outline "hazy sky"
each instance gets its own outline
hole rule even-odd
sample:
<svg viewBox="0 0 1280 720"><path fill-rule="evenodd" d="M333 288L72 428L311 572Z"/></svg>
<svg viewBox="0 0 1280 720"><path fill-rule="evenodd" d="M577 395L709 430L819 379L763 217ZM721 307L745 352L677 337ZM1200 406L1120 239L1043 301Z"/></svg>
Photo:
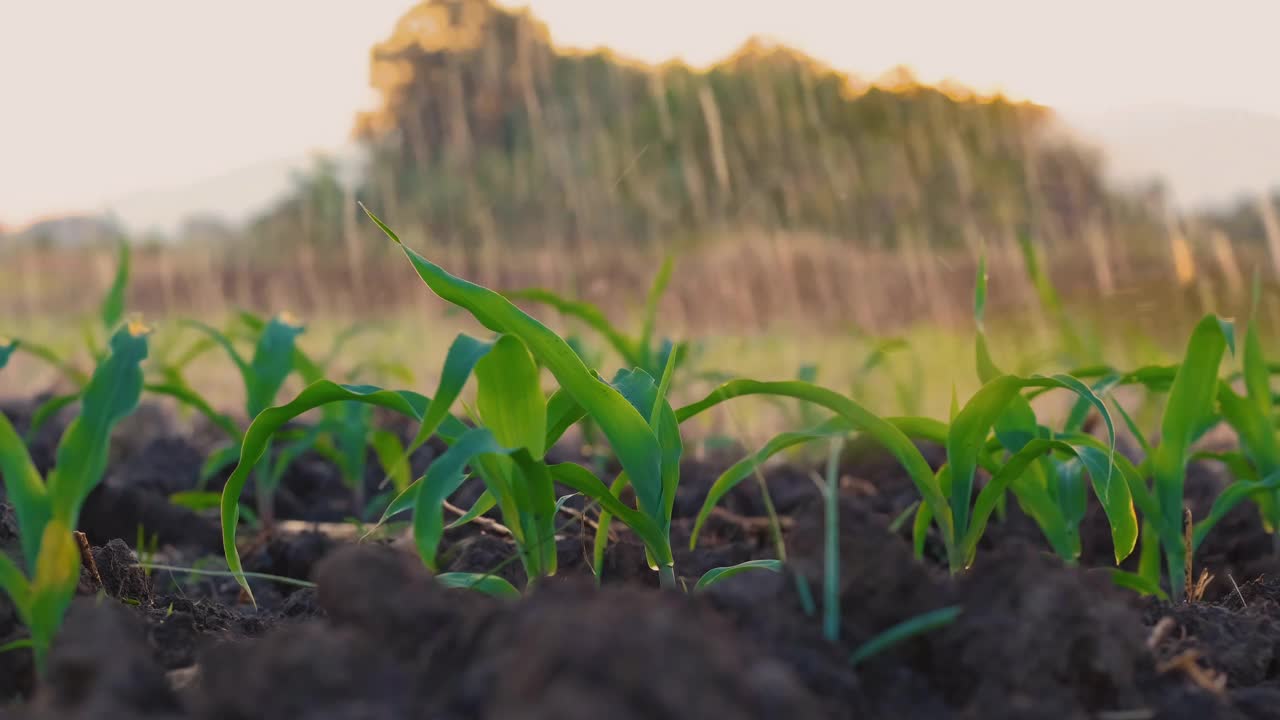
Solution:
<svg viewBox="0 0 1280 720"><path fill-rule="evenodd" d="M355 112L376 102L367 85L369 49L388 34L410 0L55 0L0 0L0 223L19 224L45 213L100 208L110 201L143 190L160 190L345 142ZM609 45L632 57L655 61L677 56L700 65L725 55L752 34L768 34L843 69L872 77L897 64L911 64L925 81L952 77L982 90L998 89L1081 114L1162 101L1280 114L1280 98L1273 75L1280 66L1280 4L1272 0L1078 0L1073 3L1019 0L530 0L530 4L560 43L582 47Z"/></svg>

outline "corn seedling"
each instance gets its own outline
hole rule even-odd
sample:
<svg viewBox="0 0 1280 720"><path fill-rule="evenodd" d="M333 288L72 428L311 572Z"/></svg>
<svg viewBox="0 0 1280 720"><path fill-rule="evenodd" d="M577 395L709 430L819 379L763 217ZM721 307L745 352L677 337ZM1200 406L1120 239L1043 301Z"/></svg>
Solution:
<svg viewBox="0 0 1280 720"><path fill-rule="evenodd" d="M5 365L10 355L17 351L41 361L57 370L75 388L69 392L54 395L34 409L29 424L27 438L29 443L44 425L65 408L79 400L91 377L50 347L27 340L12 339L6 342L0 349L0 369ZM123 241L118 244L117 264L112 284L100 304L96 322L108 336L112 335L125 317L125 297L130 273L131 257L129 244ZM95 364L101 361L103 353L94 320L85 319L82 324L85 345Z"/></svg>
<svg viewBox="0 0 1280 720"><path fill-rule="evenodd" d="M47 652L74 594L79 577L79 550L73 535L85 499L101 479L106 468L110 438L114 426L137 407L143 384L140 363L146 358L148 329L133 321L112 336L107 353L98 364L80 396L80 414L65 430L56 452L56 465L43 480L7 418L0 413L0 471L3 475L7 497L17 515L22 556L28 575L10 557L0 554L0 585L12 600L22 622L27 626L38 669L43 670Z"/></svg>
<svg viewBox="0 0 1280 720"><path fill-rule="evenodd" d="M304 331L303 327L285 313L261 323L253 356L246 361L227 334L197 321L184 321L184 325L202 333L217 346L223 349L236 367L245 391L245 414L251 420L273 403L286 378L301 366L310 370L313 366L296 349L296 338ZM211 454L201 471L201 478L206 479L239 456L240 431L230 419L212 410L212 405L172 372L168 383L148 386L148 391L170 396L206 414L232 438L232 444ZM272 466L263 466L255 478L257 514L261 522L269 526L273 519L273 493L289 463L314 443L319 431L313 428L302 432L302 437L281 452ZM242 313L241 317L253 318Z"/></svg>
<svg viewBox="0 0 1280 720"><path fill-rule="evenodd" d="M1072 526L1046 485L1027 477L1028 467L1050 452L1076 459L1089 475L1111 523L1117 563L1130 554L1137 543L1138 527L1127 482L1112 481L1115 440L1114 426L1104 403L1089 387L1070 375L1020 377L1001 373L990 360L983 334L979 331L977 349L985 384L963 407L956 405L950 425L920 417L886 419L875 415L851 399L803 381L777 382L733 380L712 391L705 399L677 411L680 423L729 399L747 395L769 395L798 398L834 411L837 416L808 430L787 432L776 436L755 453L726 470L713 485L695 523L690 546L695 545L702 525L722 497L770 457L798 444L860 432L885 448L901 463L922 496L914 525L917 553L922 551L925 534L932 522L939 526L952 573L970 565L989 519L1010 488L1055 540L1055 547L1064 557L1073 555ZM1107 427L1107 444L1101 445L1089 435L1055 437L1038 426L1025 391L1066 389L1099 413ZM937 442L946 448L947 464L934 473L911 438ZM982 264L975 293L975 316L981 319L986 299L986 274ZM991 480L974 497L976 473L980 467L990 472ZM1012 449L1002 463L993 452L1005 444ZM1079 504L1083 487L1071 488L1071 501ZM1067 478L1079 485L1080 474Z"/></svg>

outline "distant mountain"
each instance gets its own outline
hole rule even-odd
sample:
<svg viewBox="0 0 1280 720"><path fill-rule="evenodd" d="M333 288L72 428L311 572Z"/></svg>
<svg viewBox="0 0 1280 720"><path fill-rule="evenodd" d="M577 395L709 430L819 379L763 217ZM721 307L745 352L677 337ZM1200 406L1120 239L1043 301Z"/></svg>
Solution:
<svg viewBox="0 0 1280 720"><path fill-rule="evenodd" d="M105 210L115 216L133 233L155 232L171 235L180 230L187 220L193 218L218 218L233 226L242 225L289 194L295 187L294 176L310 172L317 157L322 154L338 164L340 177L347 183L357 183L363 162L363 152L359 146L350 144L319 153L274 159L180 186L133 192L108 202Z"/></svg>
<svg viewBox="0 0 1280 720"><path fill-rule="evenodd" d="M55 217L36 221L26 226L6 229L0 227L0 238L6 245L31 243L47 246L70 246L90 244L114 240L122 236L123 229L116 219L108 215L76 214Z"/></svg>
<svg viewBox="0 0 1280 720"><path fill-rule="evenodd" d="M1092 114L1060 113L1066 122L1104 150L1108 175L1120 182L1141 182L1160 178L1178 206L1191 210L1228 205L1243 195L1255 195L1280 189L1280 116L1229 109L1206 108L1174 104L1153 104Z"/></svg>

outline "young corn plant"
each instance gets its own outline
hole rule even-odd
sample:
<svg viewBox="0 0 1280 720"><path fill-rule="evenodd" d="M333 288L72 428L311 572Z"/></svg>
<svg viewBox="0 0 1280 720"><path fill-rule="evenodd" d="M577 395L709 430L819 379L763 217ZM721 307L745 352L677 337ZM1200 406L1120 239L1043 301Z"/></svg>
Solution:
<svg viewBox="0 0 1280 720"><path fill-rule="evenodd" d="M1138 573L1115 572L1118 583L1153 594L1160 589L1162 559L1169 582L1169 593L1176 601L1185 598L1190 557L1215 525L1235 506L1252 496L1265 498L1280 485L1280 476L1257 476L1247 462L1234 462L1229 453L1226 459L1242 478L1227 488L1214 502L1208 515L1188 529L1185 524L1187 515L1183 497L1187 464L1199 454L1192 449L1196 441L1221 420L1215 413L1215 400L1227 417L1230 407L1241 401L1218 376L1222 359L1228 350L1235 352L1235 325L1210 314L1199 321L1189 337L1181 363L1170 367L1152 366L1125 373L1105 368L1089 371L1101 377L1094 387L1106 392L1125 386L1144 386L1148 391L1168 393L1160 424L1160 441L1152 445L1119 401L1112 397L1112 405L1142 448L1145 458L1136 465L1117 454L1114 466L1124 480L1142 517Z"/></svg>
<svg viewBox="0 0 1280 720"><path fill-rule="evenodd" d="M498 336L493 350L468 353L468 357L485 354L484 360L475 360L481 393L488 373L495 384L490 411L500 418L510 417L503 406L522 407L521 433L509 420L501 422L506 439L484 426L468 432L478 447L460 449L461 440L432 465L417 492L414 524L420 550L428 560L441 502L453 490L463 464L475 463L507 520L519 517L524 496L529 498L534 516L546 515L554 496L536 464L525 460L548 448L572 423L589 416L607 439L623 471L609 486L587 468L572 462L546 466L548 478L581 494L629 527L644 543L651 565L658 571L661 585L673 589L677 582L669 537L683 446L676 414L666 398L678 357L669 351L658 380L641 366L618 372L611 383L589 370L565 340L495 292L453 276L402 244L393 231L366 210L372 220L400 247L425 284L439 297L464 309ZM485 462L505 456L528 468L523 479L515 475L509 493L500 483L494 484ZM536 383L538 365L548 370L560 387L544 404ZM620 490L629 483L637 497L634 509L619 501ZM493 424L486 416L484 394L476 396L482 422ZM547 434L541 439L534 430L541 421ZM481 362L494 363L489 373L481 372ZM491 360L488 356L504 345L500 355ZM419 439L432 429L424 423ZM441 463L451 453L457 457L450 463ZM434 482L433 474L448 481ZM418 531L428 521L427 533ZM511 378L523 378L517 386ZM512 501L515 508L502 507Z"/></svg>
<svg viewBox="0 0 1280 720"><path fill-rule="evenodd" d="M1029 399L1024 397L1015 398L994 425L994 441L988 441L988 450L997 454L1007 464L1035 440L1064 442L1075 447L1070 449L1050 445L1027 464L1021 475L1013 479L1009 486L1020 507L1037 523L1055 552L1067 563L1076 563L1082 551L1079 529L1087 510L1088 488L1083 476L1088 473L1094 493L1105 511L1112 530L1117 564L1133 549L1138 530L1134 508L1127 484L1117 477L1110 460L1103 464L1095 449L1089 451L1084 428L1085 419L1100 388L1095 386L1093 396L1080 395L1061 432L1040 424ZM986 383L994 381L1004 375L992 359L984 328L987 282L984 259L979 265L974 301L976 367L980 381ZM916 540L917 553L923 549L923 529L918 522Z"/></svg>
<svg viewBox="0 0 1280 720"><path fill-rule="evenodd" d="M27 439L32 440L44 424L80 398L91 377L50 347L27 340L11 339L0 350L0 369L4 366L11 355L19 351L56 369L73 387L72 391L52 396L34 409L28 428ZM125 300L131 265L129 244L123 241L118 244L116 271L111 285L100 303L96 321L85 319L82 327L85 346L96 364L104 355L98 333L105 332L110 338L124 319Z"/></svg>
<svg viewBox="0 0 1280 720"><path fill-rule="evenodd" d="M239 464L225 487L222 504L224 544L229 567L247 589L235 544L235 527L239 495L255 463L280 425L298 414L327 403L352 400L381 405L421 419L414 446L437 434L450 446L415 484L391 505L388 514L412 507L414 539L425 564L436 570L436 551L443 528L442 503L460 486L469 468L485 481L487 493L516 537L520 555L532 580L555 571L554 518L557 510L556 483L582 494L628 526L641 539L664 587L677 586L669 535L682 446L675 415L665 396L676 359L669 354L660 382L640 368L620 372L610 384L591 371L564 340L497 293L452 276L402 244L392 230L369 215L403 251L423 281L438 296L468 311L497 337L490 342L459 335L449 350L435 399L367 387L341 386L325 381L312 384L292 403L260 413L246 434ZM544 453L569 427L586 415L592 417L610 443L624 471L610 488L588 469L575 463L545 464ZM477 427L467 429L448 412L473 371L477 378ZM561 386L549 399L542 395L539 366L548 370ZM628 507L616 495L624 482L635 488L636 508Z"/></svg>
<svg viewBox="0 0 1280 720"><path fill-rule="evenodd" d="M922 496L914 526L918 551L931 522L938 524L951 572L958 572L971 565L988 521L1010 488L1046 524L1052 523L1062 555L1071 555L1070 522L1063 515L1048 487L1027 476L1029 467L1050 452L1077 459L1090 476L1096 494L1102 499L1111 523L1117 563L1130 554L1137 543L1138 527L1127 484L1113 478L1114 428L1105 404L1089 387L1070 375L1020 377L1001 373L988 363L989 376L982 387L963 407L957 407L949 424L921 417L881 418L839 393L801 381L768 382L733 380L719 387L702 400L676 411L681 423L731 398L749 395L793 397L822 406L837 416L806 430L782 433L722 474L713 485L696 520L690 546L695 544L702 526L719 499L775 454L798 444L860 432L882 446L899 460ZM1054 436L1038 427L1024 391L1063 389L1072 392L1101 415L1109 432L1105 445L1088 436ZM912 439L941 443L946 448L947 463L933 472ZM976 300L979 312L985 303L985 274L981 272ZM977 469L984 468L992 477L975 495ZM1014 448L1003 458L996 456L1003 442ZM985 354L985 339L979 338L979 355ZM1072 489L1072 499L1081 491Z"/></svg>
<svg viewBox="0 0 1280 720"><path fill-rule="evenodd" d="M235 365L245 390L245 414L251 420L272 404L288 376L302 367L310 370L313 366L296 348L296 338L304 332L304 327L287 314L281 314L261 324L252 357L246 361L227 334L197 321L185 321L185 325L202 333L217 346L222 348ZM206 479L231 462L240 454L241 431L232 420L213 410L210 403L182 380L180 374L170 372L168 382L147 386L150 392L171 396L205 414L230 436L231 444L211 454L201 472L202 479ZM319 430L303 431L300 439L280 454L274 465L261 467L255 478L257 516L264 526L270 526L273 520L274 492L287 465L315 442Z"/></svg>
<svg viewBox="0 0 1280 720"><path fill-rule="evenodd" d="M48 650L73 596L79 579L79 549L73 535L85 499L101 480L107 466L109 441L114 426L137 407L143 384L140 363L146 358L148 329L133 321L112 335L107 355L103 356L80 394L80 414L65 431L56 450L56 465L43 480L9 420L0 412L0 474L18 520L21 551L26 571L7 555L0 554L0 586L9 596L30 634L29 642L39 671L43 673Z"/></svg>

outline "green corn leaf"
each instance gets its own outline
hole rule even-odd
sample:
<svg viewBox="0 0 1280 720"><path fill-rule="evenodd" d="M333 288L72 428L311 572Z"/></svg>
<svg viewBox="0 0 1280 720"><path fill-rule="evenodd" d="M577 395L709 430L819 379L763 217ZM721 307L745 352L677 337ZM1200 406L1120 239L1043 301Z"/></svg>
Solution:
<svg viewBox="0 0 1280 720"><path fill-rule="evenodd" d="M221 496L217 491L183 491L171 494L168 499L170 503L198 512L218 508L220 504Z"/></svg>
<svg viewBox="0 0 1280 720"><path fill-rule="evenodd" d="M3 479L8 501L13 506L18 522L20 539L25 562L28 568L34 567L41 537L52 513L46 486L30 457L25 445L6 416L0 412L0 479Z"/></svg>
<svg viewBox="0 0 1280 720"><path fill-rule="evenodd" d="M89 376L61 358L57 352L47 346L21 339L9 340L9 352L19 352L42 361L57 370L72 383L78 387L82 387L89 381Z"/></svg>
<svg viewBox="0 0 1280 720"><path fill-rule="evenodd" d="M40 551L35 564L33 577L30 583L27 624L33 643L38 669L43 672L45 655L73 598L80 575L80 554L70 526L64 521L65 513L57 512L44 529L40 542Z"/></svg>
<svg viewBox="0 0 1280 720"><path fill-rule="evenodd" d="M231 466L238 461L241 449L239 443L214 450L207 456L200 469L199 480L202 485L210 479L226 468Z"/></svg>
<svg viewBox="0 0 1280 720"><path fill-rule="evenodd" d="M615 480L614 487L606 487L603 482L586 468L574 463L560 463L548 467L554 480L578 492L590 500L599 504L604 511L617 518L633 531L652 552L657 563L671 565L672 559L667 536L652 518L627 506L617 498L625 484L625 476L620 476L621 482ZM608 528L603 513L599 524L602 528ZM599 560L597 556L597 572L599 572ZM603 533L607 538L607 529Z"/></svg>
<svg viewBox="0 0 1280 720"><path fill-rule="evenodd" d="M515 449L510 453L520 475L513 484L524 537L523 553L527 558L525 566L531 570L531 576L548 576L554 574L558 565L557 546L555 540L555 523L558 506L553 479L546 464L533 457L525 447Z"/></svg>
<svg viewBox="0 0 1280 720"><path fill-rule="evenodd" d="M690 549L695 548L703 525L723 497L743 480L749 477L771 457L791 447L817 440L843 436L852 432L852 425L844 417L836 417L806 430L782 433L774 437L758 450L729 468L716 479L697 515L690 539Z"/></svg>
<svg viewBox="0 0 1280 720"><path fill-rule="evenodd" d="M575 318L583 322L601 335L628 365L642 368L645 364L641 349L637 348L633 342L611 324L600 309L589 303L566 299L548 290L536 288L505 293L506 297L513 300L524 300L548 305L563 315ZM392 240L400 241L392 235ZM388 230L383 226L384 232Z"/></svg>
<svg viewBox="0 0 1280 720"><path fill-rule="evenodd" d="M920 452L904 432L893 424L871 413L853 401L830 390L798 381L764 382L749 380L733 380L715 389L704 399L676 410L677 419L681 423L727 400L748 395L774 395L802 399L826 408L845 418L855 428L874 439L896 457L906 470L924 499L944 529L949 544L952 536L952 512L938 486L936 477Z"/></svg>
<svg viewBox="0 0 1280 720"><path fill-rule="evenodd" d="M478 340L464 334L458 334L449 348L433 400L428 408L418 431L407 450L412 452L426 442L440 427L440 423L448 418L450 409L462 390L478 362L492 350L494 344Z"/></svg>
<svg viewBox="0 0 1280 720"><path fill-rule="evenodd" d="M172 397L181 404L198 412L233 439L239 439L240 429L230 417L217 411L201 396L191 388L181 384L173 383L149 383L144 385L144 391L150 394Z"/></svg>
<svg viewBox="0 0 1280 720"><path fill-rule="evenodd" d="M626 508L620 502L621 494L629 485L625 470L608 486L607 490L609 499L614 505L607 504L604 500L599 501L602 506L599 516L595 536L593 540L593 553L592 566L597 586L601 583L603 576L603 568L606 554L613 515L608 508L614 506ZM583 482L590 483L593 478L603 487L603 483L588 471L582 468ZM567 484L563 479L557 476L562 483Z"/></svg>
<svg viewBox="0 0 1280 720"><path fill-rule="evenodd" d="M1194 526L1192 551L1198 548L1212 528L1228 513L1243 500L1266 493L1271 493L1280 490L1280 470L1259 481L1250 481L1238 480L1227 487L1215 500L1207 516Z"/></svg>
<svg viewBox="0 0 1280 720"><path fill-rule="evenodd" d="M335 424L326 427L326 431L335 437L337 454L348 488L357 488L363 486L365 473L366 447L370 439L370 430L373 420L373 406L360 403L343 403L337 406L327 407L341 407L341 420Z"/></svg>
<svg viewBox="0 0 1280 720"><path fill-rule="evenodd" d="M1091 390L1077 379L1065 375L1020 377L1005 375L986 383L964 406L950 425L946 446L949 463L952 469L951 507L954 514L955 531L960 538L966 537L969 531L970 506L975 474L987 433L1020 395L1021 389L1037 387L1053 387L1067 389L1088 400L1104 419L1108 432L1108 445L1114 453L1115 440L1114 427L1105 405ZM1109 471L1104 480L1104 486L1110 487Z"/></svg>
<svg viewBox="0 0 1280 720"><path fill-rule="evenodd" d="M568 429L586 416L586 410L568 393L561 389L555 392L547 401L546 410L546 423L547 433L544 445L546 449L552 448L563 436Z"/></svg>
<svg viewBox="0 0 1280 720"><path fill-rule="evenodd" d="M30 584L21 569L6 553L0 553L0 589L9 595L24 622L28 622Z"/></svg>
<svg viewBox="0 0 1280 720"><path fill-rule="evenodd" d="M933 521L933 516L927 504L921 502L917 507L913 520L912 535L912 544L914 556L918 559L923 559L928 537L928 531ZM941 486L941 473L946 472L949 479L949 469L944 465L940 470L938 478Z"/></svg>
<svg viewBox="0 0 1280 720"><path fill-rule="evenodd" d="M40 431L47 422L55 417L65 408L75 403L80 397L80 391L72 393L54 396L39 405L32 414L30 420L26 435L27 443L34 443Z"/></svg>
<svg viewBox="0 0 1280 720"><path fill-rule="evenodd" d="M783 570L783 563L775 559L762 559L748 561L731 566L714 568L708 571L699 579L694 588L695 593L703 591L717 583L743 573L758 570L765 570L780 574Z"/></svg>
<svg viewBox="0 0 1280 720"><path fill-rule="evenodd" d="M1165 548L1171 587L1175 595L1180 595L1183 582L1185 548L1180 536L1183 512L1183 490L1189 446L1202 423L1212 412L1213 402L1217 394L1219 364L1227 348L1233 346L1234 335L1230 325L1211 315L1202 319L1193 331L1182 363L1173 381L1161 425L1161 441L1152 458L1152 467L1155 480L1155 496L1159 505L1163 536L1173 542Z"/></svg>
<svg viewBox="0 0 1280 720"><path fill-rule="evenodd" d="M399 244L420 277L432 291L443 299L467 310L482 324L494 331L518 336L538 361L549 370L563 389L585 408L609 441L619 461L637 488L662 487L661 460L662 452L657 438L649 428L645 418L613 388L593 375L563 339L495 292L453 276L403 245L392 231L366 209L366 213L392 240ZM645 506L641 509L655 519L663 517L661 506ZM639 492L637 497L652 496L647 492Z"/></svg>
<svg viewBox="0 0 1280 720"><path fill-rule="evenodd" d="M284 474L295 461L309 450L315 447L323 429L321 425L312 425L307 427L300 437L286 445L275 454L274 461L265 479L269 494L273 495L283 479ZM263 477L259 477L259 482L263 481Z"/></svg>
<svg viewBox="0 0 1280 720"><path fill-rule="evenodd" d="M447 587L472 590L503 599L520 599L520 593L516 588L503 578L489 574L458 572L450 572L436 575L434 579L439 583Z"/></svg>
<svg viewBox="0 0 1280 720"><path fill-rule="evenodd" d="M1120 416L1126 427L1135 440L1138 444L1143 453L1144 457L1150 458L1153 453L1152 449L1144 434L1130 415L1119 401L1112 395L1112 406Z"/></svg>
<svg viewBox="0 0 1280 720"><path fill-rule="evenodd" d="M445 527L448 529L452 529L466 525L490 510L497 505L497 501L491 491L486 489L467 512Z"/></svg>
<svg viewBox="0 0 1280 720"><path fill-rule="evenodd" d="M1153 596L1163 601L1168 601L1169 597L1158 583L1140 574L1113 568L1110 572L1113 583L1117 586L1135 591L1144 596Z"/></svg>
<svg viewBox="0 0 1280 720"><path fill-rule="evenodd" d="M118 330L110 340L110 354L98 365L82 393L80 414L64 432L56 452L56 467L48 477L48 493L53 512L69 527L75 527L83 501L101 479L106 469L111 434L117 423L135 409L141 396L143 378L140 364L148 354L147 329L131 325Z"/></svg>
<svg viewBox="0 0 1280 720"><path fill-rule="evenodd" d="M398 493L386 507L377 525L383 524L399 513L411 510L416 503L417 495L422 483L422 478L418 478Z"/></svg>
<svg viewBox="0 0 1280 720"><path fill-rule="evenodd" d="M428 399L419 394L405 391L390 391L367 385L350 386L337 384L330 381L319 381L308 386L292 401L284 405L263 410L252 422L244 435L239 461L222 491L221 516L224 550L230 572L235 574L240 585L252 600L252 594L243 575L243 570L235 541L235 533L238 523L240 510L239 499L255 466L269 446L273 435L287 422L308 411L334 402L357 401L389 409L416 420L421 420L428 404ZM453 423L445 423L447 432L466 431L463 425L450 417Z"/></svg>
<svg viewBox="0 0 1280 720"><path fill-rule="evenodd" d="M127 242L121 241L119 245L116 271L113 282L101 306L100 314L103 328L109 333L114 331L123 319L125 310L125 297L130 271L130 248Z"/></svg>
<svg viewBox="0 0 1280 720"><path fill-rule="evenodd" d="M861 645L852 653L849 662L855 666L893 646L914 637L949 625L958 618L962 610L960 606L949 606L925 613L897 624L880 633Z"/></svg>
<svg viewBox="0 0 1280 720"><path fill-rule="evenodd" d="M389 478L397 492L403 492L412 482L410 464L403 445L397 435L390 430L373 430L369 437L369 444L373 449L385 475Z"/></svg>
<svg viewBox="0 0 1280 720"><path fill-rule="evenodd" d="M30 638L20 638L0 645L0 653L9 652L24 649L34 649L34 641Z"/></svg>
<svg viewBox="0 0 1280 720"><path fill-rule="evenodd" d="M295 340L305 329L283 317L276 317L269 322L259 338L250 366L250 381L247 387L247 413L252 419L272 404L286 378L295 368Z"/></svg>
<svg viewBox="0 0 1280 720"><path fill-rule="evenodd" d="M650 375L641 369L619 371L615 376L612 384L642 416L649 417L651 426L655 428L661 449L661 484L655 488L632 484L641 507L662 507L661 523L664 528L669 526L679 475L683 446L675 413Z"/></svg>
<svg viewBox="0 0 1280 720"><path fill-rule="evenodd" d="M545 450L546 428L546 400L540 388L538 367L519 337L504 334L475 366L477 381L477 409L485 426L492 431L499 444L509 448L525 447L536 458L541 458Z"/></svg>
<svg viewBox="0 0 1280 720"><path fill-rule="evenodd" d="M420 556L429 569L437 570L436 551L444 531L443 512L443 502L460 487L465 478L464 471L480 454L508 454L508 449L499 444L491 431L485 428L476 428L466 432L444 453L432 463L417 490L413 510L413 523L414 539Z"/></svg>
<svg viewBox="0 0 1280 720"><path fill-rule="evenodd" d="M1224 464L1235 479L1255 482L1261 480L1257 470L1243 453L1234 451L1225 452L1197 451L1190 455L1189 460L1193 462L1200 461L1212 461Z"/></svg>
<svg viewBox="0 0 1280 720"><path fill-rule="evenodd" d="M193 329L205 335L207 339L214 343L224 351L236 367L247 393L253 381L252 375L253 371L241 354L234 346L230 337L226 334L210 326L195 320L184 319L180 321L180 325ZM251 418L256 414L250 413Z"/></svg>

